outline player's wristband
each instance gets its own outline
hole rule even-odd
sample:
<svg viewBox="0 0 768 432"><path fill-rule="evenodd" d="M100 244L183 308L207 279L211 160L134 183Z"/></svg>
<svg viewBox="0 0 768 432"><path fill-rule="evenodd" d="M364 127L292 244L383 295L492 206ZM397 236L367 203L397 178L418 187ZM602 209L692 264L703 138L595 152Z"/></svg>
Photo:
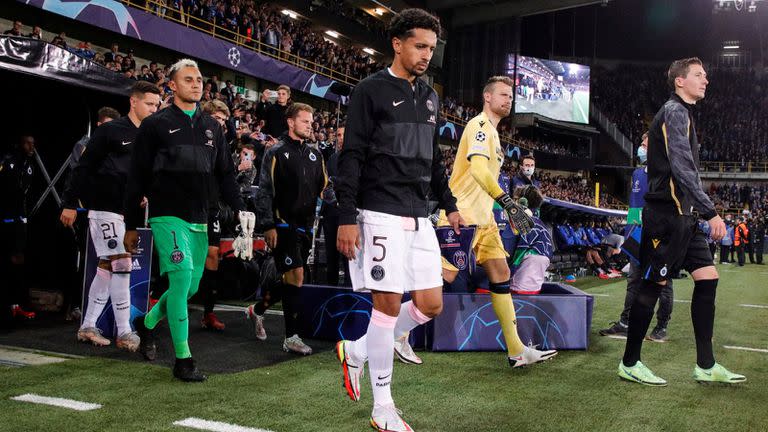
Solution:
<svg viewBox="0 0 768 432"><path fill-rule="evenodd" d="M503 193L503 194L495 198L495 200L503 209L508 210L514 205L514 201L510 195L506 193Z"/></svg>

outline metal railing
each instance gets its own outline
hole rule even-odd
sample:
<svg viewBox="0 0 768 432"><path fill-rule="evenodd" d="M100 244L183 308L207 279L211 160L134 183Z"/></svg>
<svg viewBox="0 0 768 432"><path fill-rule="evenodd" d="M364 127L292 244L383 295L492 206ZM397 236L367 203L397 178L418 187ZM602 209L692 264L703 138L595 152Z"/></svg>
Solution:
<svg viewBox="0 0 768 432"><path fill-rule="evenodd" d="M590 102L590 113L598 122L598 123L609 136L617 143L621 150L631 158L633 155L633 149L634 145L632 141L627 138L617 127L615 123L606 117L594 103Z"/></svg>
<svg viewBox="0 0 768 432"><path fill-rule="evenodd" d="M768 161L750 162L712 162L706 161L700 163L700 170L706 172L737 173L764 173L768 172Z"/></svg>
<svg viewBox="0 0 768 432"><path fill-rule="evenodd" d="M165 19L207 34L213 37L230 42L245 48L306 70L352 86L358 83L360 79L307 59L298 56L258 40L223 27L214 22L201 19L187 14L182 9L176 9L169 5L160 3L155 0L118 0L124 4L139 9Z"/></svg>

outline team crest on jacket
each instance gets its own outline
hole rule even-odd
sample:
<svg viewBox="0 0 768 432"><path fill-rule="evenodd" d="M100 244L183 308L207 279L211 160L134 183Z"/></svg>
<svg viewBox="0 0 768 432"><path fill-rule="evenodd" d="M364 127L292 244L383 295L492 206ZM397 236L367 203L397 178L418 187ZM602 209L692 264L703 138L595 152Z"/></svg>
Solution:
<svg viewBox="0 0 768 432"><path fill-rule="evenodd" d="M484 142L486 138L486 134L482 131L477 131L476 135L475 136L475 140L479 142Z"/></svg>
<svg viewBox="0 0 768 432"><path fill-rule="evenodd" d="M314 153L310 152L309 157L309 159L313 162L315 162L317 159L316 155Z"/></svg>
<svg viewBox="0 0 768 432"><path fill-rule="evenodd" d="M213 132L209 129L208 128L205 132L205 134L208 139L212 139L213 137Z"/></svg>
<svg viewBox="0 0 768 432"><path fill-rule="evenodd" d="M434 105L432 101L433 100L428 99L426 102L426 106L427 108L430 112L434 112Z"/></svg>

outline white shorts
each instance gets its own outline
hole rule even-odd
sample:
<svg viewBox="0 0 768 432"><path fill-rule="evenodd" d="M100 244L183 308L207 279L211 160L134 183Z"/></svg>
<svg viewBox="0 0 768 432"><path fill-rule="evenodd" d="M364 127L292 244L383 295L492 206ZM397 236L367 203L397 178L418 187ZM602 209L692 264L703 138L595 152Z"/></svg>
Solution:
<svg viewBox="0 0 768 432"><path fill-rule="evenodd" d="M96 255L100 258L126 253L123 242L126 230L123 216L115 213L102 211L89 211L88 214L89 221L90 237L96 251Z"/></svg>
<svg viewBox="0 0 768 432"><path fill-rule="evenodd" d="M366 210L359 210L358 223L361 239L361 248L357 252L355 260L350 262L350 277L355 291L368 291L372 290L398 293L439 287L443 285L440 247L433 227L427 218L415 219Z"/></svg>

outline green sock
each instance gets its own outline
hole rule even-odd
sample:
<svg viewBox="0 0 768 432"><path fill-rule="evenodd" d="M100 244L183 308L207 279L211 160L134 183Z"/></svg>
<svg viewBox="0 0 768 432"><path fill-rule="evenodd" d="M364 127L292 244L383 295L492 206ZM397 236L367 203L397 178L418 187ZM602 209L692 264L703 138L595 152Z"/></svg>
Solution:
<svg viewBox="0 0 768 432"><path fill-rule="evenodd" d="M191 284L192 275L192 271L186 270L179 270L168 273L169 283L169 290L162 296L166 298L166 305L168 321L176 357L181 359L191 357L188 342L189 325L188 320L188 308L187 299Z"/></svg>

